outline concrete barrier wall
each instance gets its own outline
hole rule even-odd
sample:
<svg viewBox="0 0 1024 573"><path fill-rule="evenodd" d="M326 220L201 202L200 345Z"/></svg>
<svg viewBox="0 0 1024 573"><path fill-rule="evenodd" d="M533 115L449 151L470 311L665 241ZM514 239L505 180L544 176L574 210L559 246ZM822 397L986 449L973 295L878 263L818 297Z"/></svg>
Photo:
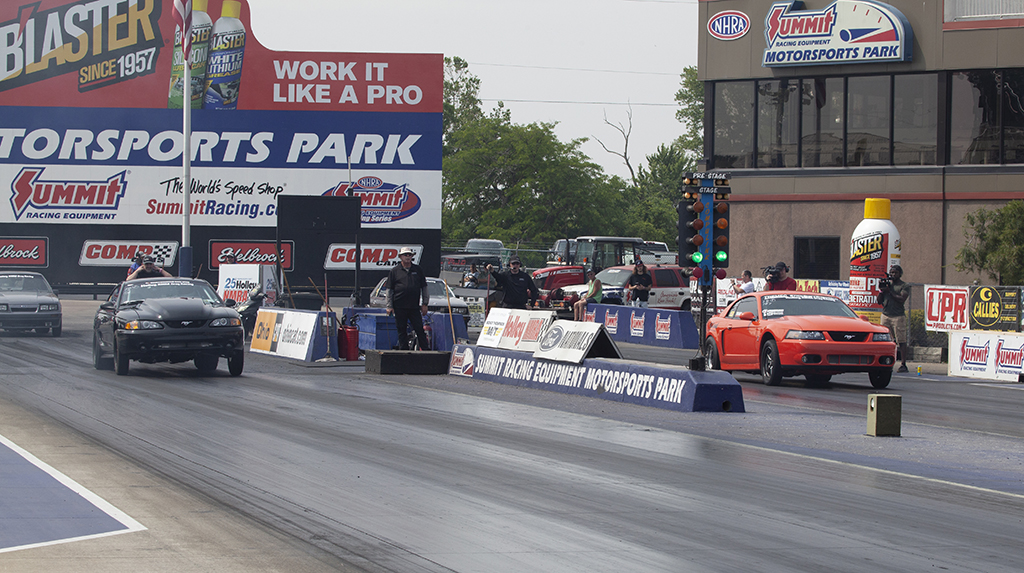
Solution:
<svg viewBox="0 0 1024 573"><path fill-rule="evenodd" d="M614 341L654 346L677 348L691 348L695 349L699 347L699 336L697 327L691 312L665 309L643 308L615 305L590 304L587 310L588 317L593 314L592 321L603 323L610 336Z"/></svg>

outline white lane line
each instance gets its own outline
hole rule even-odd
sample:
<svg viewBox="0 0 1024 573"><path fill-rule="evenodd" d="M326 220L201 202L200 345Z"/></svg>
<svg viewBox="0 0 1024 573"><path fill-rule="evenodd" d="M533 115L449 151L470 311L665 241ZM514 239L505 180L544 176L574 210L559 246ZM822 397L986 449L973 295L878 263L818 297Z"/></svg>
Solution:
<svg viewBox="0 0 1024 573"><path fill-rule="evenodd" d="M6 548L0 548L1 553L98 538L146 530L147 528L137 521L108 502L41 460L0 434L0 443L15 452L66 487L79 495L98 509L122 524L126 529L102 533Z"/></svg>

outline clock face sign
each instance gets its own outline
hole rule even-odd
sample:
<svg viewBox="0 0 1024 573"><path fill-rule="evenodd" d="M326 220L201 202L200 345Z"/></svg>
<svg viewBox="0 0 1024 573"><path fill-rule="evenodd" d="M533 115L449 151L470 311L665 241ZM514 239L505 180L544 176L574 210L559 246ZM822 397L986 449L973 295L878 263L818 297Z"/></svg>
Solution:
<svg viewBox="0 0 1024 573"><path fill-rule="evenodd" d="M767 67L912 61L913 33L909 23L900 11L890 5L864 0L838 0L822 10L796 10L797 2L791 1L775 3L771 6L765 19L766 48L762 65Z"/></svg>

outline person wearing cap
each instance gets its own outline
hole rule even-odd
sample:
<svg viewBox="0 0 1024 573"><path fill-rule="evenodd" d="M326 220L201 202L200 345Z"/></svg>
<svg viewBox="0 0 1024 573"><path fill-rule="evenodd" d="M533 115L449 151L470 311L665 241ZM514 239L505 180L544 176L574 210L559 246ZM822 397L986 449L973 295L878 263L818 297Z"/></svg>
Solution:
<svg viewBox="0 0 1024 573"><path fill-rule="evenodd" d="M767 282L764 291L797 291L797 284L795 280L788 276L789 268L785 262L780 261L775 266L776 274L779 278L775 281Z"/></svg>
<svg viewBox="0 0 1024 573"><path fill-rule="evenodd" d="M145 255L143 259L143 265L127 276L126 280L130 280L142 278L171 277L174 276L162 268L156 267L156 258L152 255Z"/></svg>
<svg viewBox="0 0 1024 573"><path fill-rule="evenodd" d="M587 291L583 298L574 304L574 320L579 321L584 320L588 303L600 303L603 297L603 288L602 281L596 278L596 272L592 267L586 271L587 283Z"/></svg>
<svg viewBox="0 0 1024 573"><path fill-rule="evenodd" d="M882 282L879 286L880 291L876 301L883 306L879 324L888 328L893 339L898 345L901 364L897 371L901 373L908 372L906 361L908 350L906 337L907 329L907 319L905 311L905 302L909 296L911 286L902 280L903 271L900 265L893 265L888 274L889 284Z"/></svg>
<svg viewBox="0 0 1024 573"><path fill-rule="evenodd" d="M409 247L402 247L399 252L399 263L392 268L389 274L387 284L386 313L395 317L399 347L403 350L408 349L408 327L411 323L421 350L428 350L429 346L424 329L422 319L427 313L429 301L429 292L425 273L419 266L413 263L414 250Z"/></svg>
<svg viewBox="0 0 1024 573"><path fill-rule="evenodd" d="M145 256L143 252L137 252L129 269L126 275L130 276L134 271L143 266L143 261Z"/></svg>
<svg viewBox="0 0 1024 573"><path fill-rule="evenodd" d="M528 303L531 308L536 305L539 292L528 273L522 270L522 262L516 254L509 259L509 269L501 272L494 271L493 265L488 264L486 268L490 275L494 277L498 285L503 289L501 308L526 309Z"/></svg>
<svg viewBox="0 0 1024 573"><path fill-rule="evenodd" d="M648 307L649 296L653 281L651 276L642 260L638 260L635 264L633 272L628 280L627 287L631 294L631 305L635 307Z"/></svg>
<svg viewBox="0 0 1024 573"><path fill-rule="evenodd" d="M228 252L227 254L223 256L223 260L219 264L237 264L237 260L236 256L232 252Z"/></svg>

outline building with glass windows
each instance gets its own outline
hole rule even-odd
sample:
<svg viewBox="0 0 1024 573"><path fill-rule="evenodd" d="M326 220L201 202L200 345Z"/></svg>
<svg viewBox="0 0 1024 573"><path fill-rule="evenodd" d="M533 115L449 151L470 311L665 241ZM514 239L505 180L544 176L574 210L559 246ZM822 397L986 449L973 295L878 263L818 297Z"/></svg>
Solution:
<svg viewBox="0 0 1024 573"><path fill-rule="evenodd" d="M853 1L766 2L761 0L701 0L698 74L705 83L705 154L708 170L732 172L731 274L787 261L795 278L849 279L851 233L864 216L864 198L879 197L891 199L891 219L900 231L905 281L935 284L969 284L975 279L991 283L988 277L957 272L954 258L964 242L964 215L980 208L1000 208L1010 199L1024 199L1024 0Z"/></svg>

